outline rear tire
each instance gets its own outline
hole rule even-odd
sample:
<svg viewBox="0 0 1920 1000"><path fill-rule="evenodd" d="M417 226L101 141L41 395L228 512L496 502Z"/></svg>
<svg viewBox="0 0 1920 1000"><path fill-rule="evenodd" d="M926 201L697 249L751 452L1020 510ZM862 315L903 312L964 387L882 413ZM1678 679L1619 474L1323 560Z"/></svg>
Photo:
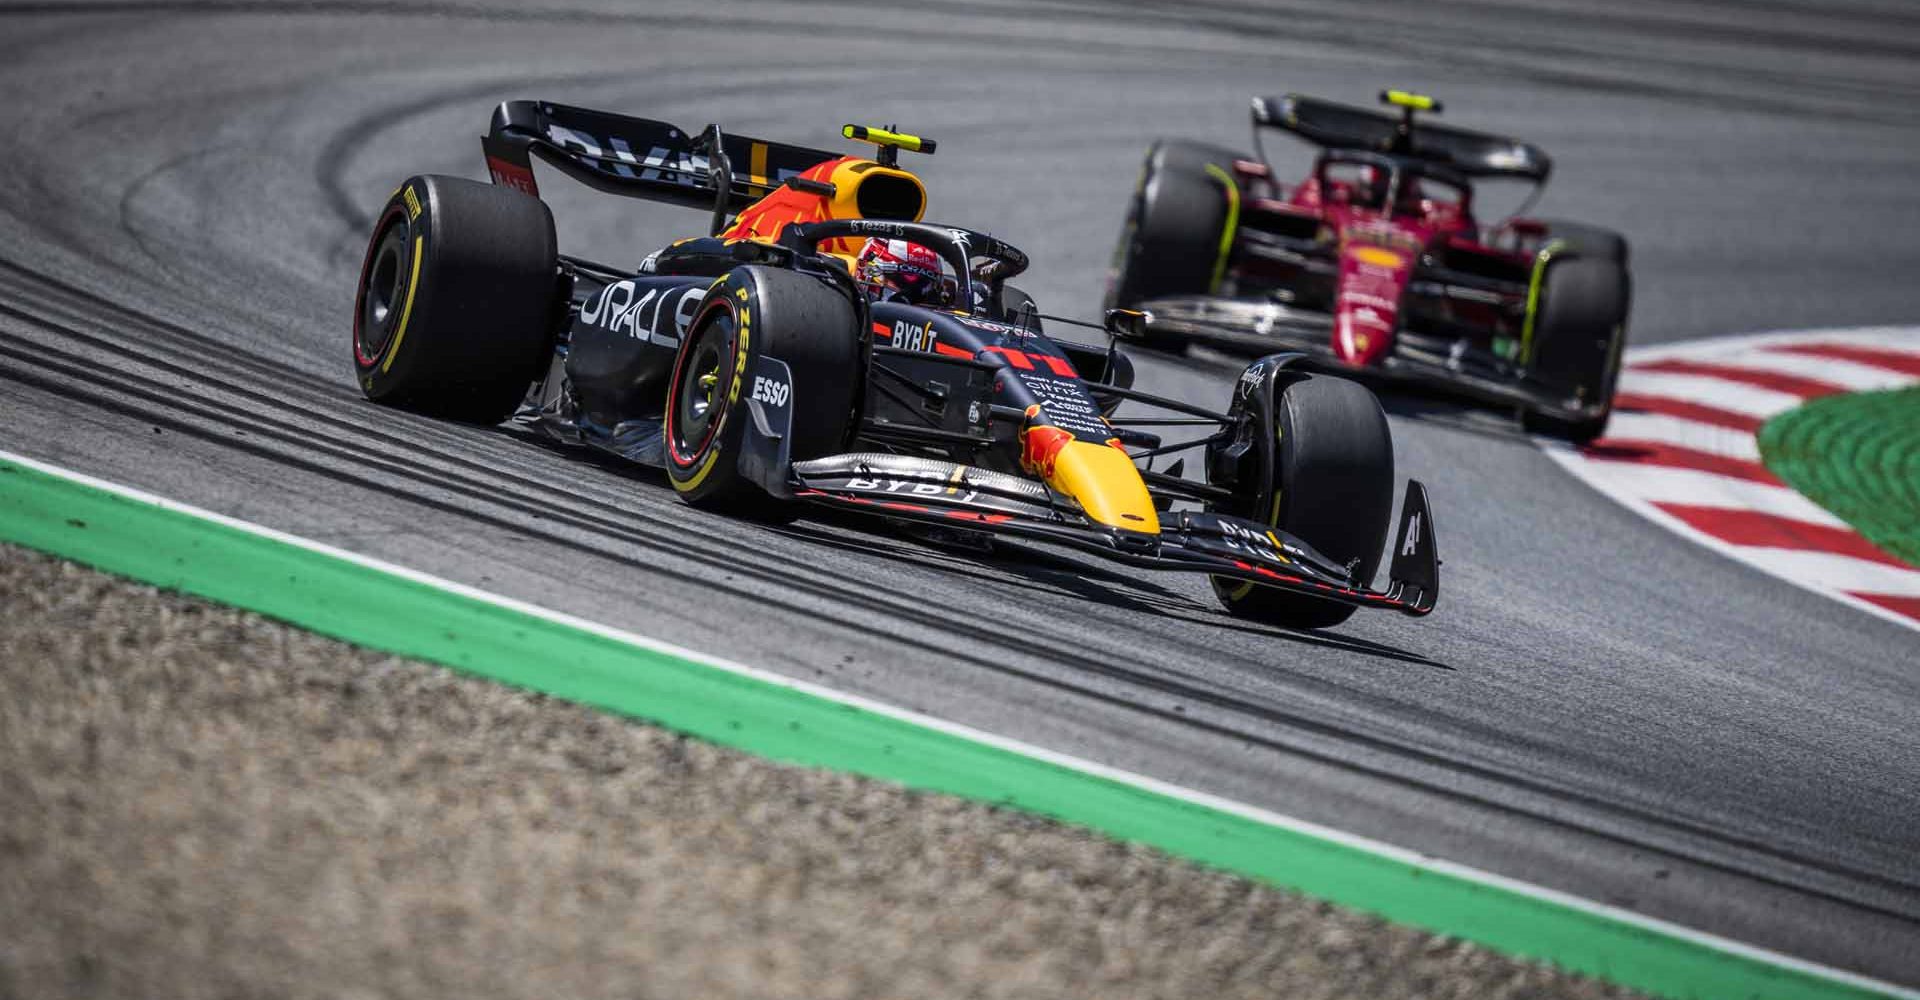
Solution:
<svg viewBox="0 0 1920 1000"><path fill-rule="evenodd" d="M1625 265L1625 240L1603 230L1590 230L1611 242L1589 235L1581 242L1568 235L1567 246L1546 265L1528 372L1571 400L1598 401L1602 407L1594 417L1570 419L1534 410L1523 410L1521 420L1526 430L1584 445L1603 434L1610 418L1612 399L1620 368L1630 304L1630 278Z"/></svg>
<svg viewBox="0 0 1920 1000"><path fill-rule="evenodd" d="M498 423L513 412L534 380L544 372L552 346L558 285L557 250L552 216L543 201L517 191L454 177L418 176L401 185L379 214L363 265L355 305L353 353L358 382L368 399L428 414L481 423Z"/></svg>
<svg viewBox="0 0 1920 1000"><path fill-rule="evenodd" d="M746 376L755 357L771 357L786 363L793 379L791 458L797 461L834 454L846 445L861 387L864 368L856 309L844 294L816 278L777 268L743 265L720 278L709 291L678 351L668 392L665 434L667 476L682 499L696 507L775 519L791 516L793 506L776 499L738 471L741 438L749 421Z"/></svg>
<svg viewBox="0 0 1920 1000"><path fill-rule="evenodd" d="M1115 249L1104 307L1130 308L1141 302L1161 297L1211 294L1214 290L1228 218L1228 196L1222 185L1233 183L1232 163L1243 156L1226 148L1195 142L1159 139L1149 150ZM1187 341L1177 337L1149 337L1148 346L1183 353ZM1209 165L1225 173L1225 181L1209 169Z"/></svg>
<svg viewBox="0 0 1920 1000"><path fill-rule="evenodd" d="M1233 512L1267 523L1302 540L1327 557L1343 564L1357 562L1357 579L1370 583L1378 567L1392 521L1394 461L1390 430L1377 397L1358 383L1328 376L1311 376L1283 387L1275 404L1276 455L1272 503L1267 511L1238 510ZM1215 576L1211 584L1228 611L1236 616L1298 629L1331 627L1346 621L1356 609L1351 605Z"/></svg>

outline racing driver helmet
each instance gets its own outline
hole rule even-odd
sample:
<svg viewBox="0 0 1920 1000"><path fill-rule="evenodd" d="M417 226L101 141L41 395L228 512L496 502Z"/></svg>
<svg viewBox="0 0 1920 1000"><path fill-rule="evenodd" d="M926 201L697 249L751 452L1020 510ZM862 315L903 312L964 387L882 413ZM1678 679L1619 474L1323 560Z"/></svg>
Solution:
<svg viewBox="0 0 1920 1000"><path fill-rule="evenodd" d="M1425 214L1426 208L1424 190L1417 177L1407 173L1402 179L1396 195L1393 210L1394 214L1400 214L1417 216Z"/></svg>
<svg viewBox="0 0 1920 1000"><path fill-rule="evenodd" d="M914 305L944 306L950 302L951 291L943 275L941 258L925 246L898 239L874 238L868 240L856 258L854 273L856 280L867 286L877 301L896 301Z"/></svg>

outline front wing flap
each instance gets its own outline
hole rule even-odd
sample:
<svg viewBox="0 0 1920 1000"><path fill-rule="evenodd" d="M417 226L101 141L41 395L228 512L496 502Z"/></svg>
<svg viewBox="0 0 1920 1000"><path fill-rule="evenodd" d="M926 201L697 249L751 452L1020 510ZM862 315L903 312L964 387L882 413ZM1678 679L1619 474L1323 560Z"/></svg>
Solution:
<svg viewBox="0 0 1920 1000"><path fill-rule="evenodd" d="M1018 519L1042 526L1079 530L1093 524L1072 501L1053 492L1040 482L936 459L878 453L855 453L793 463L793 496L833 505L865 508L876 513L920 519L971 522L978 525L998 525Z"/></svg>
<svg viewBox="0 0 1920 1000"><path fill-rule="evenodd" d="M1564 392L1519 372L1500 372L1444 350L1424 351L1408 346L1415 338L1404 333L1392 352L1370 367L1357 367L1340 360L1332 350L1332 317L1326 313L1291 308L1283 304L1239 299L1196 297L1141 302L1137 307L1151 313L1150 329L1156 334L1232 350L1260 352L1295 351L1305 354L1305 369L1362 380L1422 386L1472 397L1489 403L1521 406L1565 419L1588 419L1597 415L1599 404L1580 404L1567 398Z"/></svg>
<svg viewBox="0 0 1920 1000"><path fill-rule="evenodd" d="M1386 591L1374 590L1304 542L1253 521L1213 513L1173 512L1163 515L1158 535L1112 528L1092 521L1071 501L1034 480L933 459L864 452L794 463L792 495L810 502L904 520L968 528L1065 545L1145 568L1200 572L1308 594L1359 606L1386 608L1417 616L1432 612L1438 595L1438 562L1426 492L1419 482L1409 482Z"/></svg>

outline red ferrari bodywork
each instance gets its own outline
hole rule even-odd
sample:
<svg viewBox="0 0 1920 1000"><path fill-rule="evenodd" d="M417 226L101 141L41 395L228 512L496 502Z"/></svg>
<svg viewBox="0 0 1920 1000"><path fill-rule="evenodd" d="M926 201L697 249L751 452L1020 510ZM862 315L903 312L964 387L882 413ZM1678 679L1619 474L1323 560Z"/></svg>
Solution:
<svg viewBox="0 0 1920 1000"><path fill-rule="evenodd" d="M1252 154L1193 140L1161 139L1150 147L1115 250L1106 303L1147 315L1139 337L1154 346L1181 351L1194 342L1238 350L1299 352L1314 366L1371 381L1413 383L1517 408L1527 426L1571 439L1589 439L1606 425L1632 295L1625 237L1593 225L1519 217L1540 193L1552 171L1551 160L1541 148L1511 138L1418 120L1414 113L1439 114L1440 102L1421 95L1386 90L1380 99L1398 110L1392 115L1295 94L1252 100ZM1260 139L1267 130L1282 131L1319 148L1308 176L1287 185L1276 178ZM1487 227L1474 214L1475 186L1485 180L1530 185L1515 216Z"/></svg>
<svg viewBox="0 0 1920 1000"><path fill-rule="evenodd" d="M1266 164L1243 160L1233 164L1240 191L1246 192L1242 224L1256 229L1277 222L1282 230L1310 227L1336 247L1336 261L1328 310L1332 317L1328 348L1337 360L1358 367L1374 366L1392 350L1410 285L1423 259L1430 262L1439 255L1475 255L1519 278L1531 267L1543 230L1530 219L1512 219L1491 234L1499 243L1484 242L1472 209L1472 190L1449 188L1446 197L1427 197L1430 192L1417 186L1387 198L1369 197L1362 184L1323 177L1321 168L1288 190L1273 180ZM1513 305L1455 300L1446 303L1447 317L1470 327L1513 334ZM1234 261L1233 277L1259 284L1285 282L1296 268L1250 256Z"/></svg>

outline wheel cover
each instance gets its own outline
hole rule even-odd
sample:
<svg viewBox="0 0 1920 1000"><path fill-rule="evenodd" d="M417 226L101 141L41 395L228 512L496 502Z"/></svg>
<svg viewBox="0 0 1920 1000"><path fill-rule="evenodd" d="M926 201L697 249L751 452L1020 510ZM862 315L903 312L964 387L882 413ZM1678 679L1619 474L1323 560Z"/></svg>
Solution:
<svg viewBox="0 0 1920 1000"><path fill-rule="evenodd" d="M727 399L734 385L737 322L731 304L722 299L703 316L677 362L672 385L666 433L670 456L676 464L689 467L697 463L710 446L724 422Z"/></svg>
<svg viewBox="0 0 1920 1000"><path fill-rule="evenodd" d="M363 273L355 324L355 358L363 368L377 365L390 346L400 314L399 304L406 289L404 285L408 252L404 220L396 206L383 220L379 233L371 245Z"/></svg>

